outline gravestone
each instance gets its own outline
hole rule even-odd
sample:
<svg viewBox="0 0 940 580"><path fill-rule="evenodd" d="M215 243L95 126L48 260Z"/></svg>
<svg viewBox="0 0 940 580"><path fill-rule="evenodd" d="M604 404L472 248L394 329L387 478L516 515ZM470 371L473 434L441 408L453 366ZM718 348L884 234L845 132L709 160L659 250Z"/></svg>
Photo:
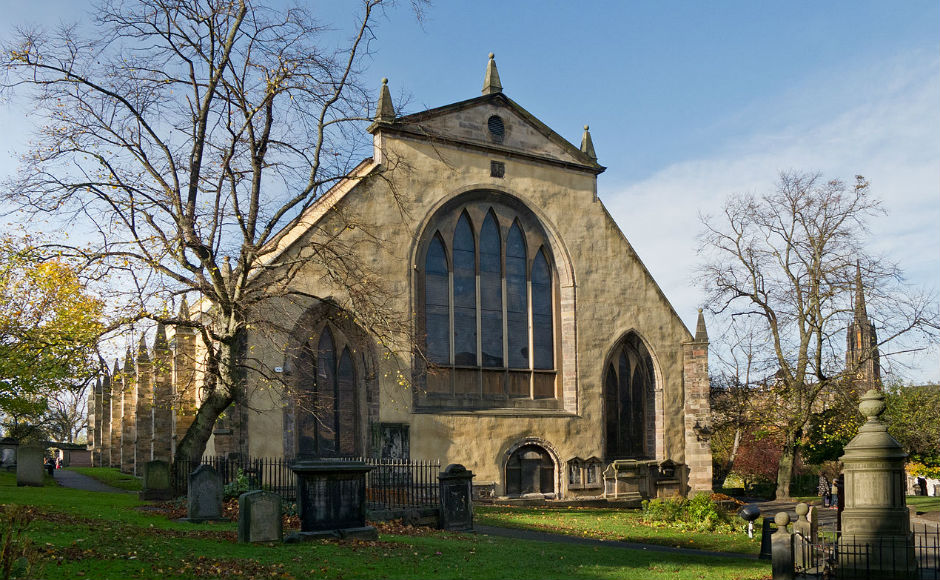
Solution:
<svg viewBox="0 0 940 580"><path fill-rule="evenodd" d="M441 504L440 521L440 528L447 530L473 530L472 497L472 480L475 475L461 464L450 464L438 475L440 490L439 496Z"/></svg>
<svg viewBox="0 0 940 580"><path fill-rule="evenodd" d="M778 529L771 535L772 553L772 576L774 580L793 580L795 576L794 567L794 554L792 548L792 537L786 526L790 523L790 516L785 512L778 512L773 520Z"/></svg>
<svg viewBox="0 0 940 580"><path fill-rule="evenodd" d="M33 447L21 447L18 449L17 456L16 470L17 476L17 486L29 486L40 487L44 485L43 478L44 465L43 461L44 449Z"/></svg>
<svg viewBox="0 0 940 580"><path fill-rule="evenodd" d="M795 510L798 517L797 521L793 522L793 529L794 537L793 542L794 558L797 564L805 568L809 566L813 550L812 544L817 541L818 529L818 524L815 519L811 520L807 517L810 512L810 507L805 503L801 502L796 505Z"/></svg>
<svg viewBox="0 0 940 580"><path fill-rule="evenodd" d="M283 532L281 510L282 506L281 497L275 493L260 490L256 490L239 495L238 541L243 543L281 541Z"/></svg>
<svg viewBox="0 0 940 580"><path fill-rule="evenodd" d="M298 477L298 505L302 531L287 536L284 541L293 542L330 536L344 538L377 539L378 534L374 526L366 526L365 493L365 475L373 468L360 461L308 459L296 462L290 468Z"/></svg>
<svg viewBox="0 0 940 580"><path fill-rule="evenodd" d="M165 500L172 499L173 493L170 475L170 466L167 462L160 460L155 460L144 463L142 472L143 478L143 489L139 494L140 499L145 500Z"/></svg>
<svg viewBox="0 0 940 580"><path fill-rule="evenodd" d="M188 481L187 521L193 522L216 521L222 520L223 487L221 477L215 469L208 465L201 465L190 474Z"/></svg>

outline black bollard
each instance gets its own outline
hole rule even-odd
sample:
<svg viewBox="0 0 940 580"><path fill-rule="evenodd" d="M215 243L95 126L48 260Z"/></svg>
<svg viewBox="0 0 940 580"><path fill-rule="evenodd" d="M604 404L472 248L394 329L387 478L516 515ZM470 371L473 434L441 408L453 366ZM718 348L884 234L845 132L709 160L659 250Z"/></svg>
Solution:
<svg viewBox="0 0 940 580"><path fill-rule="evenodd" d="M764 517L762 526L761 545L759 559L771 560L772 556L772 535L775 530L772 526L773 520L768 517Z"/></svg>

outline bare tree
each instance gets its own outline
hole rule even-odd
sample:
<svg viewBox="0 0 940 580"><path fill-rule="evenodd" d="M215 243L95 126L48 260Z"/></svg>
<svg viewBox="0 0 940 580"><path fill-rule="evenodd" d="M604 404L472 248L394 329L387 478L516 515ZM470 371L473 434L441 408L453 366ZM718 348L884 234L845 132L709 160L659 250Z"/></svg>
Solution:
<svg viewBox="0 0 940 580"><path fill-rule="evenodd" d="M802 435L820 395L840 388L860 369L844 367L844 332L853 315L857 270L862 276L869 306L879 329L881 357L891 356L884 346L937 337L938 316L932 301L905 288L897 265L864 250L867 219L882 212L879 203L871 196L868 182L859 176L851 187L838 180L826 181L819 174L781 173L776 191L763 195L734 195L726 202L721 219L703 218L705 229L702 236L704 261L699 273L713 313L749 318L767 337L759 356L774 368L769 381L779 404L776 410L784 441L777 477L777 497L788 497L791 478Z"/></svg>
<svg viewBox="0 0 940 580"><path fill-rule="evenodd" d="M263 289L252 283L268 266L278 234L356 165L363 156L362 123L371 120L373 91L360 78L373 34L374 21L389 0L359 0L357 25L348 37L319 23L304 7L275 10L251 0L105 0L94 13L94 29L23 30L2 49L6 75L0 88L27 94L43 124L17 178L3 188L4 199L33 214L53 214L87 235L81 244L63 243L60 249L85 257L90 270L119 293L124 307L114 326L144 320L195 327L206 350L204 397L193 424L177 447L178 457L201 457L217 417L232 403L246 401L244 374L253 366L245 348L246 332L261 301L272 297L271 284ZM310 252L328 275L349 289L347 307L356 306L357 317L367 319L375 288L343 247L326 242ZM200 309L200 316L175 316L182 296ZM283 267L279 287L285 289L298 267ZM375 323L369 328L379 333L383 325Z"/></svg>

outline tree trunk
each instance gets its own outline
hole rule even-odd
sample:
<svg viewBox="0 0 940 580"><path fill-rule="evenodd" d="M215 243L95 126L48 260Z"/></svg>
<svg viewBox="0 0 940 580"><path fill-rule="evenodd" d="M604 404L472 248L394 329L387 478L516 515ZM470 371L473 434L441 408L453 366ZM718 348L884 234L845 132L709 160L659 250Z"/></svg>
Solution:
<svg viewBox="0 0 940 580"><path fill-rule="evenodd" d="M732 471L734 467L734 463L740 442L741 432L741 428L737 427L735 430L735 434L732 449L728 460L725 466L724 472L718 484L717 488L724 488L725 481Z"/></svg>
<svg viewBox="0 0 940 580"><path fill-rule="evenodd" d="M209 357L205 375L207 395L198 408L194 421L177 447L176 454L177 460L199 461L204 453L215 424L221 414L233 403L238 401L243 392L242 349L244 332L237 328L232 333L232 338L217 346L217 357Z"/></svg>
<svg viewBox="0 0 940 580"><path fill-rule="evenodd" d="M790 495L790 487L797 453L796 444L796 433L787 431L785 435L785 440L777 471L777 487L775 496L777 500L785 499L789 499Z"/></svg>

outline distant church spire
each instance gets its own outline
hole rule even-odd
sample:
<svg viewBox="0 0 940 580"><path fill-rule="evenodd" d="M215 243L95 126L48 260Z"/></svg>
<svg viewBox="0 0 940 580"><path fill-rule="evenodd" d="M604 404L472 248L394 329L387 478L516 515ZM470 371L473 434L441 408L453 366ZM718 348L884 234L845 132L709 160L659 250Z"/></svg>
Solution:
<svg viewBox="0 0 940 580"><path fill-rule="evenodd" d="M502 92L502 87L494 58L494 53L490 52L482 92L485 95L500 93Z"/></svg>
<svg viewBox="0 0 940 580"><path fill-rule="evenodd" d="M847 329L846 370L850 377L854 375L854 381L860 393L871 389L881 389L880 360L876 330L873 324L868 317L861 274L860 265L857 261L856 268L854 317Z"/></svg>
<svg viewBox="0 0 940 580"><path fill-rule="evenodd" d="M395 117L395 111L387 84L389 79L383 77L382 81L382 85L376 111L375 120L377 122L385 122L394 121Z"/></svg>
<svg viewBox="0 0 940 580"><path fill-rule="evenodd" d="M593 144L588 125L584 125L584 132L582 137L581 150L584 153L592 160L596 161L597 158Z"/></svg>

